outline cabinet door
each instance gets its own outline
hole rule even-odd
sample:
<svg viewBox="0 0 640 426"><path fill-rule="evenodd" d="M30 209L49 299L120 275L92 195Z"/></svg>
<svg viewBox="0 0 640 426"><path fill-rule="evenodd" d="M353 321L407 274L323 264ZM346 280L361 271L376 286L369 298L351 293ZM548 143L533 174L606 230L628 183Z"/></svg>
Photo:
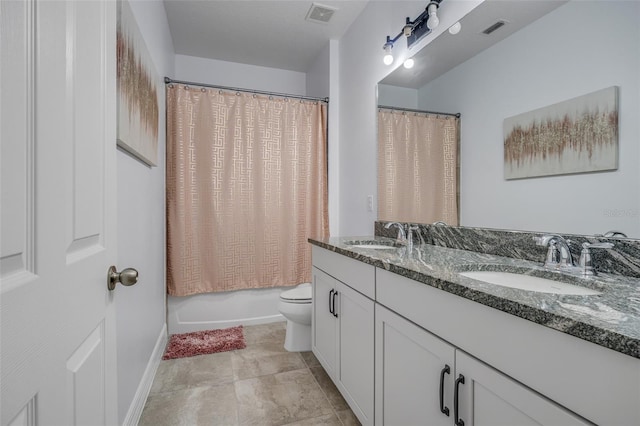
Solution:
<svg viewBox="0 0 640 426"><path fill-rule="evenodd" d="M374 410L374 302L370 299L347 286L342 283L338 282L338 300L336 307L339 324L339 363L336 384L362 424L373 424Z"/></svg>
<svg viewBox="0 0 640 426"><path fill-rule="evenodd" d="M337 281L326 273L314 267L313 270L313 293L312 298L313 302L312 329L312 350L330 377L335 380L337 349L337 326L338 322L335 316L330 312L330 308L332 301L332 295L336 289Z"/></svg>
<svg viewBox="0 0 640 426"><path fill-rule="evenodd" d="M460 417L465 426L511 426L546 425L553 426L590 425L593 424L577 416L532 390L508 377L457 349L456 354L456 379L464 376L464 384L460 383L458 395L460 403Z"/></svg>
<svg viewBox="0 0 640 426"><path fill-rule="evenodd" d="M454 347L380 305L375 306L376 359L375 375L376 379L376 425L391 425L395 426L408 425L451 425L453 417L453 382L455 351ZM443 382L443 405L448 414L442 412L440 406L440 387L441 377ZM443 372L447 365L449 373Z"/></svg>

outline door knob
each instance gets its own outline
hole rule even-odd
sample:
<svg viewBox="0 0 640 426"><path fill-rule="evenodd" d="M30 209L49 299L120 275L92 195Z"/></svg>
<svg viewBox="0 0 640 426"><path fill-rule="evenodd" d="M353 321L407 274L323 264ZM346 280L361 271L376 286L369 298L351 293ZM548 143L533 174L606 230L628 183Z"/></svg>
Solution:
<svg viewBox="0 0 640 426"><path fill-rule="evenodd" d="M131 268L127 268L118 273L115 266L111 266L108 271L107 284L110 291L114 290L118 282L125 286L131 286L137 283L138 275L138 270Z"/></svg>

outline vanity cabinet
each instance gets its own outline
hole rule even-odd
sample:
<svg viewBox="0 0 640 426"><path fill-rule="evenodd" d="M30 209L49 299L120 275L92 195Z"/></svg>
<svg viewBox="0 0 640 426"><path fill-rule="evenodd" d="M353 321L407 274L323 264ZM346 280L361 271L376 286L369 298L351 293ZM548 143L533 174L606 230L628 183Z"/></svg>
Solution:
<svg viewBox="0 0 640 426"><path fill-rule="evenodd" d="M375 268L322 249L314 248L312 336L312 350L362 424L373 424L374 404L374 301L355 288L373 294L375 283ZM324 271L320 267L330 270L332 275ZM353 268L361 272L352 275Z"/></svg>
<svg viewBox="0 0 640 426"><path fill-rule="evenodd" d="M376 385L375 402L376 411L375 422L377 426L387 425L408 426L427 424L435 426L451 425L453 416L453 381L455 365L455 348L389 310L377 304L375 310L376 326L375 331L376 335L375 378ZM442 394L442 408L439 402Z"/></svg>
<svg viewBox="0 0 640 426"><path fill-rule="evenodd" d="M526 425L586 425L590 424L523 385L513 380L389 310L376 304L376 410L375 425L409 426L421 424L438 425L463 424L467 426ZM459 403L456 412L456 398Z"/></svg>

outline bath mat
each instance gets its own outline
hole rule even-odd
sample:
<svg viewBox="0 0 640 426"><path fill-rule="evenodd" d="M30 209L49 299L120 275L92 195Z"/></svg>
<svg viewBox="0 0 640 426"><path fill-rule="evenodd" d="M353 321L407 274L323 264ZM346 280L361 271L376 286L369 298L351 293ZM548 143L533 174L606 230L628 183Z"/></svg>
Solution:
<svg viewBox="0 0 640 426"><path fill-rule="evenodd" d="M171 335L164 355L162 359L164 360L196 356L246 348L243 332L243 325L230 328L202 331Z"/></svg>

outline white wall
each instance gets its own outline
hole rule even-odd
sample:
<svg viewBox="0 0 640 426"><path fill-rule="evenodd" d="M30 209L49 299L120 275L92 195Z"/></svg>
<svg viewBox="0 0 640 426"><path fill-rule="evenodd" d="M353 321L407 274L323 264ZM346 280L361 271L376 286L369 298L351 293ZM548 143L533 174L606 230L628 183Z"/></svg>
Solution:
<svg viewBox="0 0 640 426"><path fill-rule="evenodd" d="M284 320L277 308L281 288L270 288L218 293L208 293L185 297L168 297L168 328L170 334L227 327L241 324L246 325ZM175 79L224 86L266 91L288 94L307 95L307 74L299 72L179 55L175 55ZM309 86L317 94L309 96L329 96L323 93L329 88L322 74L326 67L321 58L314 64ZM327 59L330 52L327 50L321 57Z"/></svg>
<svg viewBox="0 0 640 426"><path fill-rule="evenodd" d="M340 41L339 68L338 84L340 92L339 106L340 182L340 200L339 235L371 235L376 217L377 182L376 157L377 147L376 124L376 84L396 67L400 65L408 55L420 49L479 4L479 1L445 1L439 11L440 24L433 32L407 52L405 40L399 40L393 50L395 61L392 66L383 65L383 47L387 35L393 37L399 33L407 16L415 19L424 9L425 1L396 2L390 1L371 1ZM374 196L374 211L367 211L367 195Z"/></svg>
<svg viewBox="0 0 640 426"><path fill-rule="evenodd" d="M415 89L393 86L382 84L378 84L377 88L378 92L378 104L380 105L414 109L418 109L418 91Z"/></svg>
<svg viewBox="0 0 640 426"><path fill-rule="evenodd" d="M150 168L121 151L117 152L118 184L118 270L131 266L139 270L139 281L135 286L126 288L118 285L114 295L117 319L118 383L118 400L119 422L123 422L135 402L134 398L151 359L154 348L163 333L165 322L165 159L165 145L164 84L160 83L160 129L158 139L158 167ZM173 45L162 0L131 1L131 7L159 76L173 75L174 59Z"/></svg>
<svg viewBox="0 0 640 426"><path fill-rule="evenodd" d="M591 234L617 229L640 238L640 143L640 26L640 2L607 2L603 13L604 2L573 1L559 8L420 89L420 108L461 112L461 224L471 226ZM618 171L505 181L503 177L503 119L508 117L596 91L611 86L619 86L619 166Z"/></svg>
<svg viewBox="0 0 640 426"><path fill-rule="evenodd" d="M215 60L184 55L175 55L175 79L180 80L255 90L268 91L287 94L306 95L306 74L300 72Z"/></svg>

